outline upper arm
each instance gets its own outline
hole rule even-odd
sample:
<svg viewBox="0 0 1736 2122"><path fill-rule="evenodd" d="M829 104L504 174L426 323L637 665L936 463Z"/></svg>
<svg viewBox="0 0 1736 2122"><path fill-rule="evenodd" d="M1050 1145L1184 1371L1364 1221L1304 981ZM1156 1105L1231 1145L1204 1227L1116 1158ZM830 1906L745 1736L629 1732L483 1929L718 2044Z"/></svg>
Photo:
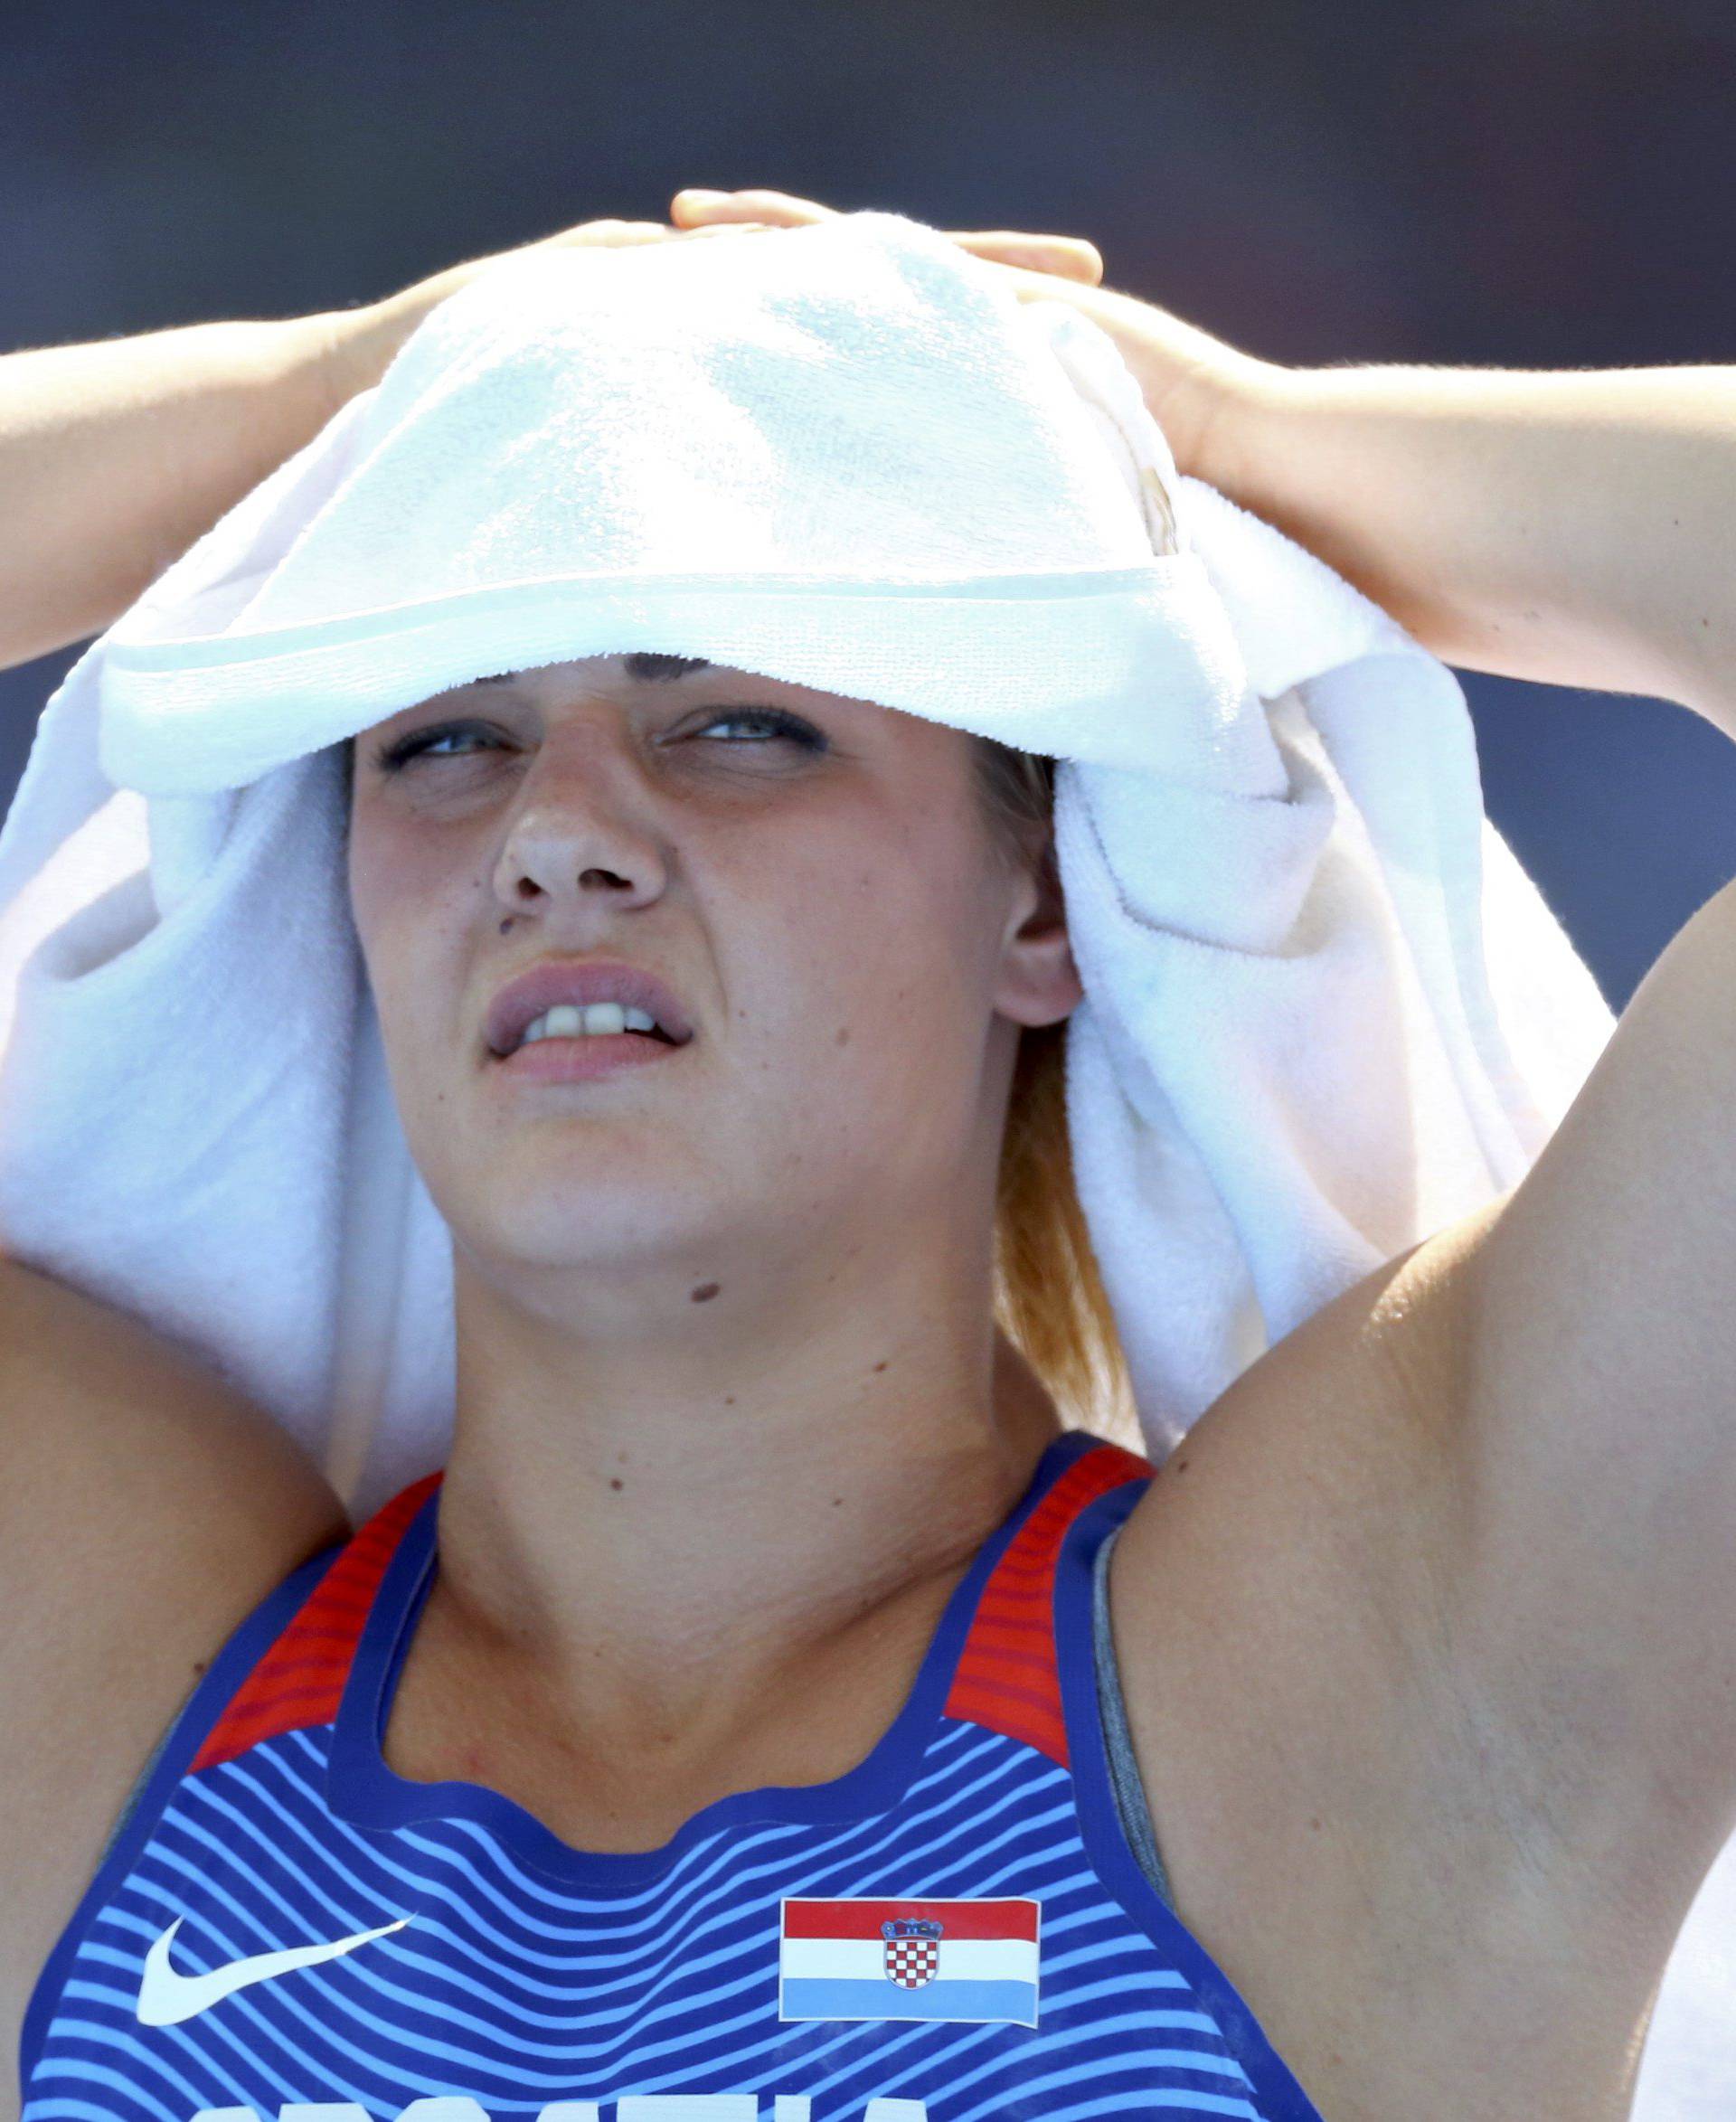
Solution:
<svg viewBox="0 0 1736 2122"><path fill-rule="evenodd" d="M1703 904L1652 967L1575 1101L1524 1180L1442 1241L1458 1256L1449 1280L1462 1341L1451 1445L1464 1500L1466 1552L1460 1626L1465 1666L1533 1781L1536 1804L1572 1842L1630 1885L1691 1897L1736 1825L1736 885Z"/></svg>
<svg viewBox="0 0 1736 2122"><path fill-rule="evenodd" d="M127 1315L14 1260L0 1260L0 1875L8 1888L0 1917L0 2028L21 2008L42 1959L88 1883L117 1810L189 1687L233 1627L295 1565L350 1530L341 1502L301 1448L212 1371Z"/></svg>

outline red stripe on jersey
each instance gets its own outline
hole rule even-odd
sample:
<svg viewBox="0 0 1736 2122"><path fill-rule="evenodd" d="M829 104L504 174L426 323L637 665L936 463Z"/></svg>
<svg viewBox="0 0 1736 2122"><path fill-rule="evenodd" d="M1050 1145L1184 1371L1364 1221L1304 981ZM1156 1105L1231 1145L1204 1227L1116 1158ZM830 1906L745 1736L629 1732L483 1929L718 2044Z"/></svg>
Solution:
<svg viewBox="0 0 1736 2122"><path fill-rule="evenodd" d="M1073 1462L1036 1504L1000 1558L982 1589L945 1705L947 1716L977 1724L1034 1747L1064 1767L1069 1763L1053 1630L1053 1595L1056 1567L1064 1536L1079 1514L1112 1487L1155 1473L1152 1462L1105 1439Z"/></svg>
<svg viewBox="0 0 1736 2122"><path fill-rule="evenodd" d="M401 1491L356 1530L301 1608L233 1695L186 1771L189 1775L229 1759L284 1731L334 1721L370 1604L404 1530L445 1471L438 1468Z"/></svg>

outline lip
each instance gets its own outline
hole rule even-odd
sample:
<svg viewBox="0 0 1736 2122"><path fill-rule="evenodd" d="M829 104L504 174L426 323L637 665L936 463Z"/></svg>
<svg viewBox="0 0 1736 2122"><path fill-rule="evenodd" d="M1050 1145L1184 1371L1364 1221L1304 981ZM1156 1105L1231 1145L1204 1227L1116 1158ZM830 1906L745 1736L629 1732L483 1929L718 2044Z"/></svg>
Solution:
<svg viewBox="0 0 1736 2122"><path fill-rule="evenodd" d="M493 1059L517 1058L513 1051L530 1023L554 1005L615 1002L647 1012L669 1035L673 1045L637 1033L619 1034L616 1042L626 1055L631 1043L665 1054L690 1042L694 1031L674 994L660 976L623 961L547 957L510 978L495 992L486 1013L485 1037ZM538 1046L568 1043L557 1039L534 1042Z"/></svg>
<svg viewBox="0 0 1736 2122"><path fill-rule="evenodd" d="M682 1050L640 1033L595 1036L551 1036L523 1046L508 1056L495 1058L492 1065L498 1071L528 1082L583 1081L633 1070L671 1057Z"/></svg>

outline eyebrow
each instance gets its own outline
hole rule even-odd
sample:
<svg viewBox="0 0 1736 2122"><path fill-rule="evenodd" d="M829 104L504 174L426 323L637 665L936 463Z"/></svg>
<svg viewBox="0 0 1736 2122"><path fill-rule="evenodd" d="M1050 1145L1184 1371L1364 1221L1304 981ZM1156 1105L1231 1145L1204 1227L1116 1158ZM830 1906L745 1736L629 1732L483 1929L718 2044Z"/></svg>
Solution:
<svg viewBox="0 0 1736 2122"><path fill-rule="evenodd" d="M711 667L710 659L655 652L633 652L624 657L624 666L627 676L637 681L665 681L680 678L691 673ZM507 672L477 678L471 682L477 684L510 684L516 681L518 673Z"/></svg>

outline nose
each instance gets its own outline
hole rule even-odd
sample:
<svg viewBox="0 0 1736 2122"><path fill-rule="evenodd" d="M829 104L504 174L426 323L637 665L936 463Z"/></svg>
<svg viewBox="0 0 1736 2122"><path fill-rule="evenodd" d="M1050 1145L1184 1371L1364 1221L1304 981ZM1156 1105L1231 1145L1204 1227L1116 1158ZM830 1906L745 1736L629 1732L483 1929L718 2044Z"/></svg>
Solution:
<svg viewBox="0 0 1736 2122"><path fill-rule="evenodd" d="M572 756L552 740L544 745L527 778L495 866L495 889L501 904L516 912L545 901L549 907L598 901L614 910L655 899L665 885L666 865L660 840L643 814L644 798L629 787L630 768L603 755L602 746L587 747L583 757Z"/></svg>

